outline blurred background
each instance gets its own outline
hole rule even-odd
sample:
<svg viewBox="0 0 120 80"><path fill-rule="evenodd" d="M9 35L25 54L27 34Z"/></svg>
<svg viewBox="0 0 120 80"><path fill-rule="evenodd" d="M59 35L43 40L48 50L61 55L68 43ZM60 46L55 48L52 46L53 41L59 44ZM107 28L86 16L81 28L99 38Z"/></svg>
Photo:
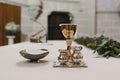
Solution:
<svg viewBox="0 0 120 80"><path fill-rule="evenodd" d="M20 31L19 35L17 35L15 39L15 43L27 41L29 41L31 36L32 35L41 29L43 29L44 27L46 34L47 32L47 37L44 39L51 40L64 40L63 36L60 30L59 24L62 23L68 23L77 24L77 31L75 35L75 39L76 38L83 36L88 36L92 37L97 36L102 34L106 36L107 37L111 38L120 42L120 0L0 0L0 45L4 45L8 44L7 42L7 38L5 37L4 28L6 24L12 21L19 25L20 27Z"/></svg>

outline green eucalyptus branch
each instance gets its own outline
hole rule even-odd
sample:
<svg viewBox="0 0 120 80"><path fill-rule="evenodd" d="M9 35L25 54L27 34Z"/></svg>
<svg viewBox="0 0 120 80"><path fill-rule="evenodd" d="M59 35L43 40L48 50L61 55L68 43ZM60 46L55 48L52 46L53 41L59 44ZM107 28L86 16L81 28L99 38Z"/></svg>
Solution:
<svg viewBox="0 0 120 80"><path fill-rule="evenodd" d="M108 58L111 57L120 58L120 43L112 39L110 39L106 37L105 38L102 34L100 37L90 38L92 37L82 37L75 39L76 42L85 46L89 48L94 50L94 54L96 51L100 56Z"/></svg>

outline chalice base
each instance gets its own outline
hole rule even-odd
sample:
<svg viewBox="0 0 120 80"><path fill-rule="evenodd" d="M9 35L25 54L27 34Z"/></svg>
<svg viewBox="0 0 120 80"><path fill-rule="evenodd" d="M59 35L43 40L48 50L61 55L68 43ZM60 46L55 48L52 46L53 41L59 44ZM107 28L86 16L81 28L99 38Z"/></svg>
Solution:
<svg viewBox="0 0 120 80"><path fill-rule="evenodd" d="M67 54L67 49L59 49L60 55L58 57L58 61L54 62L53 68L54 67L64 67L73 68L86 67L84 68L89 67L85 64L87 63L84 63L83 58L81 51L82 47L80 46L72 46L71 49L73 51L71 56L69 59L69 56Z"/></svg>
<svg viewBox="0 0 120 80"><path fill-rule="evenodd" d="M55 61L53 67L55 68L60 67L73 68L78 68L82 67L87 68L89 66L85 65L87 64L82 61L79 62L81 63L76 64L71 64L73 65L69 64L71 65L63 64L59 63L61 62L56 61L56 63Z"/></svg>

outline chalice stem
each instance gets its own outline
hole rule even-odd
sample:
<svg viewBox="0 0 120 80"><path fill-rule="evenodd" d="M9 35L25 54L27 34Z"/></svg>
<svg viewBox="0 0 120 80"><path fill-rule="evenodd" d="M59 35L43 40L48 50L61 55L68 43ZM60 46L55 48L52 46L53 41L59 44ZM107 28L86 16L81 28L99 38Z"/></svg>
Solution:
<svg viewBox="0 0 120 80"><path fill-rule="evenodd" d="M72 55L71 50L72 39L68 39L66 40L67 46L67 53L68 59L70 59Z"/></svg>
<svg viewBox="0 0 120 80"><path fill-rule="evenodd" d="M67 55L68 59L70 59L72 54L71 55L71 50L70 46L68 46L69 48L67 50Z"/></svg>

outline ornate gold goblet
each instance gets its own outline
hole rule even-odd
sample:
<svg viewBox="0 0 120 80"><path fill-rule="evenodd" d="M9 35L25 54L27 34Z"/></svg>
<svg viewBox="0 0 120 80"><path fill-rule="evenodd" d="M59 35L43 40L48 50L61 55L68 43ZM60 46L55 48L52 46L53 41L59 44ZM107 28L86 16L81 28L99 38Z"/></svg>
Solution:
<svg viewBox="0 0 120 80"><path fill-rule="evenodd" d="M67 55L68 59L71 59L72 56L71 47L73 37L76 31L76 25L72 24L60 24L61 29L62 33L66 39L67 47Z"/></svg>

